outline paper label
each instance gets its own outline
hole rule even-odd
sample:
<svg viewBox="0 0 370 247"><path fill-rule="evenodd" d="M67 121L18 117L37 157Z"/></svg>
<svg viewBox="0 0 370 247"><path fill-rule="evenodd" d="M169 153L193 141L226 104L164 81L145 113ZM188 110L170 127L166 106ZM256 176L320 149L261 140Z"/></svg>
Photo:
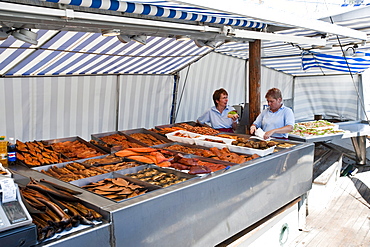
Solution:
<svg viewBox="0 0 370 247"><path fill-rule="evenodd" d="M2 189L2 202L4 203L14 201L16 200L16 187L14 183L13 179L9 178L5 179L0 180L0 184Z"/></svg>

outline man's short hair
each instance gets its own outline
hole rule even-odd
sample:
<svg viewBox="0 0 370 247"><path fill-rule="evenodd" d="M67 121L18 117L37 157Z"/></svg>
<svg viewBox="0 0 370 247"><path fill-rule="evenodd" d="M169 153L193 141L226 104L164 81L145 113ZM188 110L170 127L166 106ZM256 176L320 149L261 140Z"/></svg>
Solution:
<svg viewBox="0 0 370 247"><path fill-rule="evenodd" d="M272 88L268 90L265 96L265 98L271 97L275 99L277 99L282 98L282 94L280 90L277 88Z"/></svg>

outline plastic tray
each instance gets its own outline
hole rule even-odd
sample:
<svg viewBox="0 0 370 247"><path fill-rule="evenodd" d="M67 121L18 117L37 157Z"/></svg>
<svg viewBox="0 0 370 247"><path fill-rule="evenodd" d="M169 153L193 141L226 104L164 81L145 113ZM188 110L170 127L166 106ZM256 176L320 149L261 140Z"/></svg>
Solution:
<svg viewBox="0 0 370 247"><path fill-rule="evenodd" d="M166 137L170 140L172 141L185 143L190 144L195 144L195 140L193 140L197 138L201 138L204 136L202 135L191 132L182 130L180 130L166 134ZM177 136L174 134L179 133L180 133L190 137L183 137Z"/></svg>
<svg viewBox="0 0 370 247"><path fill-rule="evenodd" d="M234 141L233 139L217 137L218 136L201 136L203 137L194 139L196 145L204 146L209 147L216 147L222 149L222 148L230 146L233 141ZM225 144L210 141L206 141L207 138L210 139L223 141Z"/></svg>
<svg viewBox="0 0 370 247"><path fill-rule="evenodd" d="M233 145L228 145L228 147L230 151L239 153L253 155L251 154L256 154L262 157L263 156L265 156L274 152L275 146L265 149L256 149L252 148L244 147Z"/></svg>

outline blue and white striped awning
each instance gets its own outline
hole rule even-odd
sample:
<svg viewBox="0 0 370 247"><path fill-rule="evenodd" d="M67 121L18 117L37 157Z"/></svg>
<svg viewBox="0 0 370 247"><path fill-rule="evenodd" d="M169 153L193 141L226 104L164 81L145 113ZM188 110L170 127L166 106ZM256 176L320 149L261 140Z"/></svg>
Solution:
<svg viewBox="0 0 370 247"><path fill-rule="evenodd" d="M328 69L348 73L360 73L369 68L370 66L370 53L355 52L357 55L361 54L361 57L351 57L332 55L310 51L302 52L302 66L303 70L307 70L313 68Z"/></svg>
<svg viewBox="0 0 370 247"><path fill-rule="evenodd" d="M56 75L78 75L101 74L172 74L203 56L209 52L210 48L204 47L200 48L195 45L193 41L178 41L172 38L152 37L148 37L146 45L142 45L133 41L126 43L122 43L115 37L105 37L97 33L74 32L68 31L53 31L37 30L39 45L31 45L15 39L11 36L5 40L0 42L0 76L33 76Z"/></svg>
<svg viewBox="0 0 370 247"><path fill-rule="evenodd" d="M185 5L169 1L146 1L142 0L130 1L108 0L42 0L40 1L52 2L70 5L93 8L123 12L144 15L182 20L219 24L242 27L255 28L263 29L267 24L244 17L231 15L226 13L218 12L187 5Z"/></svg>

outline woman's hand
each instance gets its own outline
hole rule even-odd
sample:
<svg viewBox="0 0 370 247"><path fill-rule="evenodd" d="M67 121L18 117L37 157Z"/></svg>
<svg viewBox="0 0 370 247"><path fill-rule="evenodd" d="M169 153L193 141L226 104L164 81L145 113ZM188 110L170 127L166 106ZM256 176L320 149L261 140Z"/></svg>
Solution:
<svg viewBox="0 0 370 247"><path fill-rule="evenodd" d="M271 130L266 132L265 133L263 137L265 140L271 137L271 135L275 133L275 130Z"/></svg>
<svg viewBox="0 0 370 247"><path fill-rule="evenodd" d="M239 115L237 114L233 114L231 118L233 122L237 122L238 118L239 120Z"/></svg>
<svg viewBox="0 0 370 247"><path fill-rule="evenodd" d="M250 128L250 134L254 134L256 130L256 126L254 125L253 124Z"/></svg>

